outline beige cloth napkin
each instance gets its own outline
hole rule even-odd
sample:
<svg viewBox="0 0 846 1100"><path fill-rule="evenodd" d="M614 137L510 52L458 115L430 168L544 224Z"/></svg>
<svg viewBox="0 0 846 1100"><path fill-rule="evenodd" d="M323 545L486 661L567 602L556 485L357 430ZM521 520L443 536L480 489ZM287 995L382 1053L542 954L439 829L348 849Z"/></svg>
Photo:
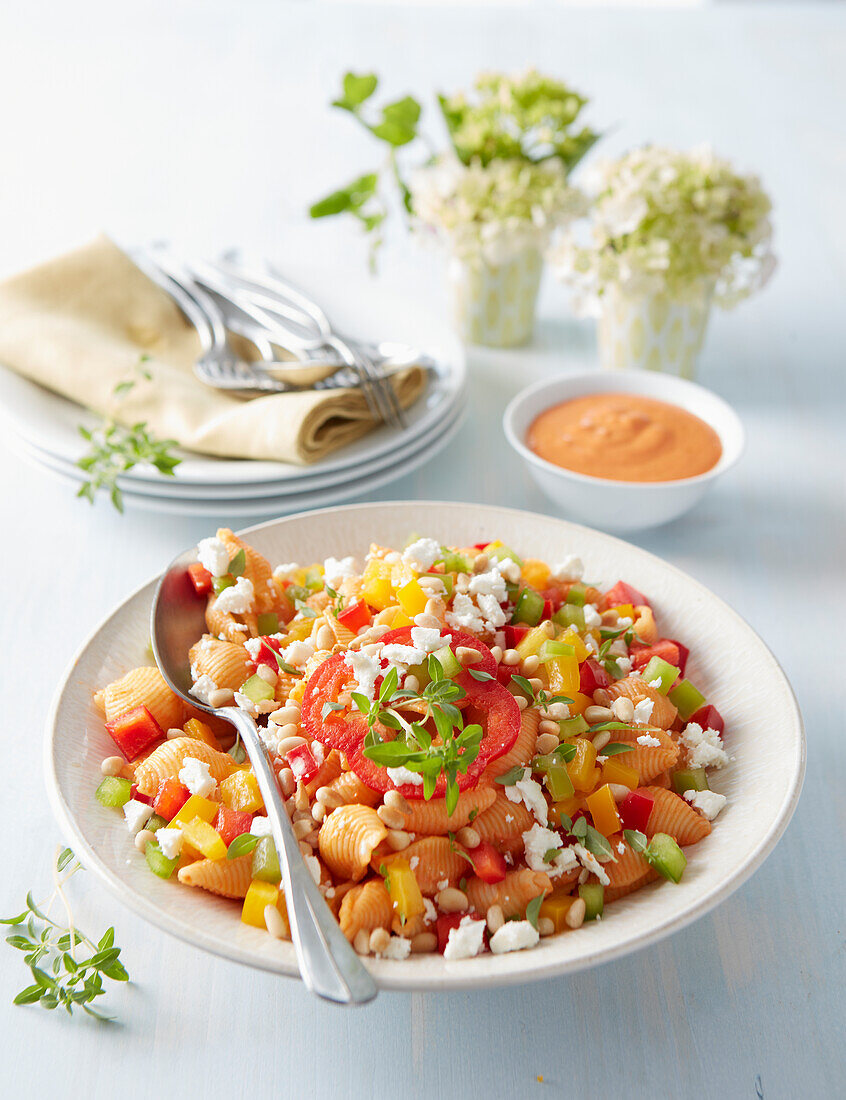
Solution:
<svg viewBox="0 0 846 1100"><path fill-rule="evenodd" d="M297 464L313 463L371 430L375 424L360 390L348 389L275 394L246 400L229 396L200 382L193 374L192 365L200 353L199 338L169 296L153 282L111 241L103 237L88 245L0 284L0 364L72 400L127 425L144 420L158 438L172 438L188 450L218 456L285 461ZM400 401L406 409L422 394L426 372L414 366L394 376L393 382ZM136 384L121 396L114 394L117 383L134 378ZM141 378L137 369L143 354L153 379Z"/></svg>

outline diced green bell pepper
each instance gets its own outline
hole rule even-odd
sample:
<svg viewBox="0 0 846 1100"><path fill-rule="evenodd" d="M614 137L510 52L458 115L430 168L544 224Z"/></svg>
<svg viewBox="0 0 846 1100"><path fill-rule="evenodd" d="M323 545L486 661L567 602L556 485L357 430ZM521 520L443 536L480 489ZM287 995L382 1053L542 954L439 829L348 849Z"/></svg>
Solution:
<svg viewBox="0 0 846 1100"><path fill-rule="evenodd" d="M598 917L602 916L604 907L604 888L602 884L596 883L587 883L579 886L579 895L584 901L586 906L585 917L586 921L594 920Z"/></svg>
<svg viewBox="0 0 846 1100"><path fill-rule="evenodd" d="M215 594L220 594L225 589L235 585L235 580L231 575L227 574L218 577L214 577L212 583Z"/></svg>
<svg viewBox="0 0 846 1100"><path fill-rule="evenodd" d="M147 844L145 851L145 856L148 866L152 872L162 879L169 879L172 875L179 861L178 857L169 860L162 852L158 844L152 841Z"/></svg>
<svg viewBox="0 0 846 1100"><path fill-rule="evenodd" d="M255 704L261 702L270 700L274 698L274 688L261 677L257 675L253 675L240 687L240 692Z"/></svg>
<svg viewBox="0 0 846 1100"><path fill-rule="evenodd" d="M470 572L470 564L466 557L455 552L442 547L442 558L446 572L451 573Z"/></svg>
<svg viewBox="0 0 846 1100"><path fill-rule="evenodd" d="M543 613L544 601L540 594L529 588L520 591L512 618L512 623L521 623L534 626L539 623Z"/></svg>
<svg viewBox="0 0 846 1100"><path fill-rule="evenodd" d="M687 790L701 791L710 789L706 773L704 768L693 768L689 769L681 769L672 773L671 778L673 790L682 796Z"/></svg>
<svg viewBox="0 0 846 1100"><path fill-rule="evenodd" d="M152 832L156 832L159 829L164 828L168 825L168 821L160 815L154 813L150 818L145 826L145 829Z"/></svg>
<svg viewBox="0 0 846 1100"><path fill-rule="evenodd" d="M662 694L667 695L680 673L680 669L657 656L653 656L641 673L642 677L648 684L656 680L660 681L657 690Z"/></svg>
<svg viewBox="0 0 846 1100"><path fill-rule="evenodd" d="M568 591L566 597L566 604L583 607L586 601L586 586L578 582L572 585Z"/></svg>
<svg viewBox="0 0 846 1100"><path fill-rule="evenodd" d="M95 793L98 800L104 807L115 808L121 808L131 799L131 784L129 780L119 777L107 777L102 780Z"/></svg>
<svg viewBox="0 0 846 1100"><path fill-rule="evenodd" d="M657 833L652 838L647 848L646 855L650 863L660 874L674 883L678 883L681 879L687 862L684 854L674 838L665 833Z"/></svg>
<svg viewBox="0 0 846 1100"><path fill-rule="evenodd" d="M589 724L581 714L576 716L559 721L560 738L569 738L576 737L585 733L590 729Z"/></svg>
<svg viewBox="0 0 846 1100"><path fill-rule="evenodd" d="M554 614L552 618L555 623L566 628L572 626L578 631L583 633L586 629L586 625L583 607L565 603Z"/></svg>
<svg viewBox="0 0 846 1100"><path fill-rule="evenodd" d="M574 795L574 787L565 766L560 763L553 763L546 769L545 782L553 801L557 802Z"/></svg>
<svg viewBox="0 0 846 1100"><path fill-rule="evenodd" d="M253 852L252 873L252 878L273 884L278 883L281 879L281 872L276 848L272 837L266 836L260 838Z"/></svg>
<svg viewBox="0 0 846 1100"><path fill-rule="evenodd" d="M257 620L257 627L259 635L271 635L279 632L279 622L277 612L266 612L258 615Z"/></svg>
<svg viewBox="0 0 846 1100"><path fill-rule="evenodd" d="M575 650L573 646L562 641L550 639L543 642L538 654L540 663L545 664L555 660L560 657L565 656L575 656Z"/></svg>
<svg viewBox="0 0 846 1100"><path fill-rule="evenodd" d="M420 579L426 577L439 580L446 587L446 598L449 599L453 595L454 581L453 576L449 573L427 573L421 575Z"/></svg>
<svg viewBox="0 0 846 1100"><path fill-rule="evenodd" d="M687 721L707 702L702 694L690 681L685 679L669 692L668 698L677 707L681 721Z"/></svg>
<svg viewBox="0 0 846 1100"><path fill-rule="evenodd" d="M462 672L463 668L451 648L447 645L436 651L432 655L440 664L443 670L444 676L449 679L453 679Z"/></svg>
<svg viewBox="0 0 846 1100"><path fill-rule="evenodd" d="M502 561L509 559L513 561L522 568L523 564L523 560L508 546L493 546L489 544L484 551L491 560Z"/></svg>
<svg viewBox="0 0 846 1100"><path fill-rule="evenodd" d="M313 593L308 588L298 585L289 585L285 591L286 595L292 602L301 601L307 601Z"/></svg>

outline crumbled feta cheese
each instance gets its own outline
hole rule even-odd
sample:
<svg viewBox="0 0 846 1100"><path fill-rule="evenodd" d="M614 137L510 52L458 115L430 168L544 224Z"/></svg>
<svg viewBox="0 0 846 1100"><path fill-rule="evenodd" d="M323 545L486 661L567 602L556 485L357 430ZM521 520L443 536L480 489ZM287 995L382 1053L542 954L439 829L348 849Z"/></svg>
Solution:
<svg viewBox="0 0 846 1100"><path fill-rule="evenodd" d="M201 674L195 681L189 692L205 705L210 705L209 700L210 693L218 691L218 685L207 674Z"/></svg>
<svg viewBox="0 0 846 1100"><path fill-rule="evenodd" d="M595 656L599 654L599 646L592 634L587 633L584 636L583 640L588 653Z"/></svg>
<svg viewBox="0 0 846 1100"><path fill-rule="evenodd" d="M457 927L451 928L443 954L444 960L453 961L474 957L482 952L484 945L484 935L486 924L485 920L475 919L469 916L464 916Z"/></svg>
<svg viewBox="0 0 846 1100"><path fill-rule="evenodd" d="M622 629L626 630L633 625L633 619L627 616L619 616L615 624L615 629Z"/></svg>
<svg viewBox="0 0 846 1100"><path fill-rule="evenodd" d="M637 743L646 747L660 747L661 743L660 739L648 734L644 734L637 737Z"/></svg>
<svg viewBox="0 0 846 1100"><path fill-rule="evenodd" d="M439 628L415 626L411 630L411 642L413 647L425 655L436 651L444 646L449 645L452 639L451 635L442 636Z"/></svg>
<svg viewBox="0 0 846 1100"><path fill-rule="evenodd" d="M532 828L522 834L527 864L531 869L546 872L551 879L572 870L578 865L578 861L570 848L563 849L563 840L559 834L536 823ZM552 849L560 850L552 862L545 861L544 856Z"/></svg>
<svg viewBox="0 0 846 1100"><path fill-rule="evenodd" d="M235 585L223 589L218 595L214 605L216 611L233 614L244 614L250 611L254 603L255 595L253 584L248 578L241 576L236 579Z"/></svg>
<svg viewBox="0 0 846 1100"><path fill-rule="evenodd" d="M217 784L215 779L210 775L209 764L193 757L186 757L178 774L179 781L188 789L191 794L205 798L209 798L214 792Z"/></svg>
<svg viewBox="0 0 846 1100"><path fill-rule="evenodd" d="M507 557L503 559L492 563L492 568L498 571L506 581L517 584L521 576L521 568L513 559Z"/></svg>
<svg viewBox="0 0 846 1100"><path fill-rule="evenodd" d="M687 790L683 796L693 807L699 811L709 820L714 820L724 807L727 801L726 797L716 792L708 790L699 791Z"/></svg>
<svg viewBox="0 0 846 1100"><path fill-rule="evenodd" d="M436 561L443 556L440 544L433 539L421 538L407 547L402 555L402 561L409 565L419 573L427 573Z"/></svg>
<svg viewBox="0 0 846 1100"><path fill-rule="evenodd" d="M458 630L463 630L478 634L484 632L484 622L476 605L468 594L459 593L454 596L452 608L446 612L445 618L448 625L452 628Z"/></svg>
<svg viewBox="0 0 846 1100"><path fill-rule="evenodd" d="M568 555L559 563L553 567L551 575L556 580L567 582L576 582L582 580L584 573L584 565L582 561L578 556L572 555Z"/></svg>
<svg viewBox="0 0 846 1100"><path fill-rule="evenodd" d="M391 664L406 666L418 664L422 662L425 655L422 651L413 646L392 643L384 646L380 652L380 657L386 660Z"/></svg>
<svg viewBox="0 0 846 1100"><path fill-rule="evenodd" d="M257 661L260 652L263 644L262 639L257 637L245 640L244 647L253 661Z"/></svg>
<svg viewBox="0 0 846 1100"><path fill-rule="evenodd" d="M531 769L525 768L523 778L519 779L513 786L505 786L505 795L511 802L518 803L522 802L534 815L537 821L543 825L547 825L548 815L548 807L541 785L531 778Z"/></svg>
<svg viewBox="0 0 846 1100"><path fill-rule="evenodd" d="M498 604L506 601L507 597L506 583L502 574L496 568L489 571L472 577L469 583L469 593L473 595L484 595L493 596Z"/></svg>
<svg viewBox="0 0 846 1100"><path fill-rule="evenodd" d="M412 784L422 786L425 778L420 774L414 772L402 766L390 767L386 769L388 777L396 788L405 784Z"/></svg>
<svg viewBox="0 0 846 1100"><path fill-rule="evenodd" d="M606 886L610 884L610 878L592 853L587 850L582 844L576 843L573 847L574 852L582 866L591 872L596 875L602 885Z"/></svg>
<svg viewBox="0 0 846 1100"><path fill-rule="evenodd" d="M439 891L447 889L449 886L449 879L447 878L437 882L437 890Z"/></svg>
<svg viewBox="0 0 846 1100"><path fill-rule="evenodd" d="M539 941L539 934L529 921L523 920L521 921L509 921L496 931L490 940L490 948L493 954L500 954L535 947Z"/></svg>
<svg viewBox="0 0 846 1100"><path fill-rule="evenodd" d="M294 562L290 562L277 565L273 571L273 576L282 579L286 578L290 574L299 569L298 563Z"/></svg>
<svg viewBox="0 0 846 1100"><path fill-rule="evenodd" d="M654 679L647 682L649 686L657 690L659 690L662 686L662 680L660 676Z"/></svg>
<svg viewBox="0 0 846 1100"><path fill-rule="evenodd" d="M602 766L609 759L607 755L597 755L596 759L596 763Z"/></svg>
<svg viewBox="0 0 846 1100"><path fill-rule="evenodd" d="M314 644L309 641L298 640L291 643L282 653L283 660L287 663L297 668L302 668L316 652Z"/></svg>
<svg viewBox="0 0 846 1100"><path fill-rule="evenodd" d="M631 671L632 665L632 659L625 656L619 656L616 658L617 664L621 671L625 675Z"/></svg>
<svg viewBox="0 0 846 1100"><path fill-rule="evenodd" d="M304 861L311 875L313 880L316 885L320 883L321 873L321 868L319 860L314 856L304 856Z"/></svg>
<svg viewBox="0 0 846 1100"><path fill-rule="evenodd" d="M268 817L258 815L253 818L249 831L252 836L259 838L272 835L272 828Z"/></svg>
<svg viewBox="0 0 846 1100"><path fill-rule="evenodd" d="M357 569L355 559L350 555L339 560L333 557L327 558L324 562L324 582L335 590L345 579L356 575Z"/></svg>
<svg viewBox="0 0 846 1100"><path fill-rule="evenodd" d="M401 961L406 959L410 953L411 947L411 942L409 939L397 936L391 936L389 941L384 950L376 953L376 958L381 958Z"/></svg>
<svg viewBox="0 0 846 1100"><path fill-rule="evenodd" d="M626 852L626 846L623 841L619 841L616 846L619 854L624 855Z"/></svg>
<svg viewBox="0 0 846 1100"><path fill-rule="evenodd" d="M654 708L654 701L650 699L643 699L636 704L634 708L634 715L632 720L634 724L648 724Z"/></svg>
<svg viewBox="0 0 846 1100"><path fill-rule="evenodd" d="M690 752L689 763L691 767L711 767L722 768L728 761L727 753L723 750L720 736L718 732L712 729L703 729L698 723L689 723L681 734L681 742Z"/></svg>
<svg viewBox="0 0 846 1100"><path fill-rule="evenodd" d="M376 680L381 673L381 667L378 661L371 656L358 651L348 650L345 655L345 663L351 667L356 684L361 693L372 701L374 697Z"/></svg>
<svg viewBox="0 0 846 1100"><path fill-rule="evenodd" d="M588 629L600 627L602 622L601 616L598 611L595 605L586 603L583 608L585 624Z"/></svg>
<svg viewBox="0 0 846 1100"><path fill-rule="evenodd" d="M138 833L146 824L154 812L152 806L135 799L132 799L124 804L123 810L128 830L134 835Z"/></svg>
<svg viewBox="0 0 846 1100"><path fill-rule="evenodd" d="M156 831L155 836L162 854L168 859L175 859L180 855L183 842L183 836L181 827L162 827Z"/></svg>
<svg viewBox="0 0 846 1100"><path fill-rule="evenodd" d="M229 570L230 559L228 550L224 543L216 537L201 539L198 545L198 559L201 565L214 577L225 575Z"/></svg>
<svg viewBox="0 0 846 1100"><path fill-rule="evenodd" d="M423 900L424 906L424 923L431 924L437 922L437 910L432 900L425 896ZM419 857L413 857L413 859L418 859L419 863ZM414 871L414 865L410 868Z"/></svg>
<svg viewBox="0 0 846 1100"><path fill-rule="evenodd" d="M241 692L237 691L234 694L234 701L237 707L254 718L258 715L258 707L250 698Z"/></svg>
<svg viewBox="0 0 846 1100"><path fill-rule="evenodd" d="M493 595L481 593L476 596L476 601L484 621L484 625L486 633L492 633L499 627L503 626L508 618L500 605L500 601Z"/></svg>

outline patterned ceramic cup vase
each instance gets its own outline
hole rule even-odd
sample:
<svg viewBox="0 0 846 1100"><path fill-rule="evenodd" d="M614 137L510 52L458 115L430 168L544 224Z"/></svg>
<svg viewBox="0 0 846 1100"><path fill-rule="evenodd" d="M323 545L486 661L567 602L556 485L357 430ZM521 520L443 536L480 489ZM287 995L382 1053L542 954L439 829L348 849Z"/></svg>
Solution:
<svg viewBox="0 0 846 1100"><path fill-rule="evenodd" d="M712 287L704 287L699 297L689 301L675 301L662 294L646 296L628 296L614 286L605 293L598 325L600 367L612 369L635 368L662 371L690 379L694 377L697 359L703 344L711 305Z"/></svg>
<svg viewBox="0 0 846 1100"><path fill-rule="evenodd" d="M453 257L450 261L449 272L456 328L465 342L493 347L512 347L524 345L531 339L543 261L539 249L529 248L497 267L482 260L469 261Z"/></svg>

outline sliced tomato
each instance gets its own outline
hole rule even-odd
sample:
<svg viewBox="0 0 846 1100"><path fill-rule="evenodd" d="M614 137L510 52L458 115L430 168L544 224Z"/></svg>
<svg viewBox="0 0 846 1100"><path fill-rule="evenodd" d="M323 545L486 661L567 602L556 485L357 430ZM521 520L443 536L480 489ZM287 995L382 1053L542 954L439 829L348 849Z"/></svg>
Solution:
<svg viewBox="0 0 846 1100"><path fill-rule="evenodd" d="M363 752L367 726L366 718L356 710L323 712L326 702L336 702L342 691L349 688L352 675L342 653L331 657L317 668L308 682L302 704L302 722L307 734L330 748L336 748L344 754L350 767L367 786L383 793L396 788L408 799L423 799L423 784L407 783L395 788L384 767L368 759ZM487 764L509 750L519 735L521 717L515 698L496 681L476 681L466 672L455 679L465 689L464 724L479 723L484 732L477 757L457 779L458 789L463 790L475 785ZM447 780L440 775L435 790L435 797L443 797ZM377 730L383 739L394 737L394 732L377 725ZM457 631L453 642L463 645L470 636ZM489 659L496 666L489 650L478 667L483 668ZM401 639L384 635L387 640L402 644Z"/></svg>
<svg viewBox="0 0 846 1100"><path fill-rule="evenodd" d="M530 627L510 624L504 627L506 649L514 649L529 631Z"/></svg>
<svg viewBox="0 0 846 1100"><path fill-rule="evenodd" d="M633 645L630 651L630 655L632 659L632 667L639 670L645 667L653 657L659 657L675 667L680 667L680 656L679 649L675 642L665 639L661 639L652 646L643 646Z"/></svg>
<svg viewBox="0 0 846 1100"><path fill-rule="evenodd" d="M649 602L644 595L632 586L623 581L619 581L602 596L598 606L601 611L624 604L640 605L650 607Z"/></svg>
<svg viewBox="0 0 846 1100"><path fill-rule="evenodd" d="M248 812L235 810L221 804L213 825L226 846L228 847L236 837L249 832L253 821L253 814Z"/></svg>
<svg viewBox="0 0 846 1100"><path fill-rule="evenodd" d="M460 647L466 647L475 649L482 654L482 660L470 666L475 670L485 672L492 676L496 676L497 668L497 663L490 650L484 643L479 641L474 635L444 627L441 632L444 636L451 636L450 646L453 651ZM413 627L409 626L404 626L388 632L379 640L384 645L395 644L412 646L411 635ZM466 687L466 681L476 683L468 673L464 673L456 677L456 681Z"/></svg>
<svg viewBox="0 0 846 1100"><path fill-rule="evenodd" d="M724 720L717 708L707 703L689 718L690 723L694 723L699 725L704 729L712 729L718 732L722 738L725 726Z"/></svg>
<svg viewBox="0 0 846 1100"><path fill-rule="evenodd" d="M581 664L579 669L580 677L579 691L583 694L592 696L597 689L609 687L611 679L603 666L593 658L589 658Z"/></svg>
<svg viewBox="0 0 846 1100"><path fill-rule="evenodd" d="M679 658L677 662L673 662L680 670L680 676L684 677L686 666L689 657L690 649L676 640L668 639L678 650Z"/></svg>
<svg viewBox="0 0 846 1100"><path fill-rule="evenodd" d="M458 928L461 922L468 914L464 912L437 915L436 928L438 939L438 951L443 954L448 942L450 933L453 929Z"/></svg>
<svg viewBox="0 0 846 1100"><path fill-rule="evenodd" d="M155 812L168 821L172 820L190 796L190 791L177 778L169 777L161 780L153 805Z"/></svg>
<svg viewBox="0 0 846 1100"><path fill-rule="evenodd" d="M357 633L361 628L369 625L371 621L372 613L368 605L362 600L359 600L349 605L340 612L337 617L339 622L355 633Z"/></svg>
<svg viewBox="0 0 846 1100"><path fill-rule="evenodd" d="M165 734L152 714L145 705L141 705L126 712L105 725L106 730L124 754L128 762L135 759L156 740L164 739Z"/></svg>

